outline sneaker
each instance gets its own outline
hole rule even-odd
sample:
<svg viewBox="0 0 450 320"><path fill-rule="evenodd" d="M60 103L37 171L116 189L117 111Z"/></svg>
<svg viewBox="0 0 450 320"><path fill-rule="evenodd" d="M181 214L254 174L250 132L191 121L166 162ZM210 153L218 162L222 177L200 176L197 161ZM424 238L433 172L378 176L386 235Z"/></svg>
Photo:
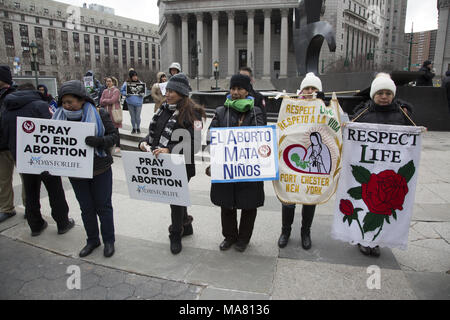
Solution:
<svg viewBox="0 0 450 320"><path fill-rule="evenodd" d="M69 220L68 225L64 228L58 230L58 234L60 234L61 235L66 233L75 226L75 221L71 218L69 218Z"/></svg>
<svg viewBox="0 0 450 320"><path fill-rule="evenodd" d="M32 237L34 237L38 236L48 227L48 223L44 220L44 223L40 229L40 230L33 232L32 231L32 235L31 233Z"/></svg>

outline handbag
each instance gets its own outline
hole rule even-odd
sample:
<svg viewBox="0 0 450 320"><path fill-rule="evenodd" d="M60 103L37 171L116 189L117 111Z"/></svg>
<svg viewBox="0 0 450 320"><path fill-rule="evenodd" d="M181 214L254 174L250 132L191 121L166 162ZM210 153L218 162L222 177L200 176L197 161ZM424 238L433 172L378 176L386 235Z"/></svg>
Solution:
<svg viewBox="0 0 450 320"><path fill-rule="evenodd" d="M121 123L123 120L123 116L122 109L118 108L113 108L111 112L114 124L115 123Z"/></svg>
<svg viewBox="0 0 450 320"><path fill-rule="evenodd" d="M129 111L127 102L124 98L124 100L122 104L122 108L124 111L128 111L128 109Z"/></svg>

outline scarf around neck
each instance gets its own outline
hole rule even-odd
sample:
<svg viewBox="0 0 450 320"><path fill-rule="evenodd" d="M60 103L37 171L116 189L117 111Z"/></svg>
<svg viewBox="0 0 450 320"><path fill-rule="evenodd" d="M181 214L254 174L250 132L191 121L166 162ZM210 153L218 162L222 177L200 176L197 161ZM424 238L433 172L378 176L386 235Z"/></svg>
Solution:
<svg viewBox="0 0 450 320"><path fill-rule="evenodd" d="M156 114L154 115L149 127L149 145L152 145L155 135L156 126L158 121L160 117L166 110L172 113L172 115L166 124L158 143L158 147L162 148L166 148L171 140L172 134L176 125L179 112L177 109L177 105L171 105L164 103L158 110Z"/></svg>
<svg viewBox="0 0 450 320"><path fill-rule="evenodd" d="M225 106L229 108L233 108L235 110L241 113L243 113L253 109L254 107L254 98L251 96L247 96L247 98L245 99L232 100L230 95L228 95L224 105Z"/></svg>

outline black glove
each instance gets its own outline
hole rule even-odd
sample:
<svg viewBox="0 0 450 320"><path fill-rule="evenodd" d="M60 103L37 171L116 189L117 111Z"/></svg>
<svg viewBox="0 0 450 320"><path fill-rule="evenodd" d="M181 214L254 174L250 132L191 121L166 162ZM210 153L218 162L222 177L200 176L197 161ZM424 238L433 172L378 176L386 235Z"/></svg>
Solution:
<svg viewBox="0 0 450 320"><path fill-rule="evenodd" d="M324 92L320 91L319 91L317 92L316 93L316 97L319 99L324 100L325 98L325 96Z"/></svg>
<svg viewBox="0 0 450 320"><path fill-rule="evenodd" d="M87 136L85 140L86 145L96 148L102 147L104 144L104 139L103 137L91 136Z"/></svg>
<svg viewBox="0 0 450 320"><path fill-rule="evenodd" d="M40 174L40 175L42 178L51 177L51 174L47 171L45 171Z"/></svg>

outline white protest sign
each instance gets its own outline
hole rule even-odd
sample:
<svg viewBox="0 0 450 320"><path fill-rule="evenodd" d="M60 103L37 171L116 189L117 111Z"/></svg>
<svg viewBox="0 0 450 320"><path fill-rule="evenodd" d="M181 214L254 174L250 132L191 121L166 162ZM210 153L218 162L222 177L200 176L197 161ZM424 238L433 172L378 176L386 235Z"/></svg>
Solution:
<svg viewBox="0 0 450 320"><path fill-rule="evenodd" d="M87 88L92 88L90 89L94 88L94 81L93 76L83 77L84 82L84 86Z"/></svg>
<svg viewBox="0 0 450 320"><path fill-rule="evenodd" d="M276 128L273 124L272 126L210 128L211 140L210 148L211 160L211 183L246 182L255 181L278 180L278 166Z"/></svg>
<svg viewBox="0 0 450 320"><path fill-rule="evenodd" d="M166 87L168 82L163 82L165 83L159 83L159 85L162 95L165 96L166 92Z"/></svg>
<svg viewBox="0 0 450 320"><path fill-rule="evenodd" d="M133 199L165 203L182 206L190 206L190 200L187 175L185 165L184 156L176 154L160 154L157 159L151 152L138 152L122 151L122 156L130 197Z"/></svg>
<svg viewBox="0 0 450 320"><path fill-rule="evenodd" d="M64 121L45 119L29 118L17 117L17 168L19 173L38 174L48 171L51 175L84 178L93 178L93 166L94 148L90 147L85 144L85 137L95 135L95 124L91 123Z"/></svg>

